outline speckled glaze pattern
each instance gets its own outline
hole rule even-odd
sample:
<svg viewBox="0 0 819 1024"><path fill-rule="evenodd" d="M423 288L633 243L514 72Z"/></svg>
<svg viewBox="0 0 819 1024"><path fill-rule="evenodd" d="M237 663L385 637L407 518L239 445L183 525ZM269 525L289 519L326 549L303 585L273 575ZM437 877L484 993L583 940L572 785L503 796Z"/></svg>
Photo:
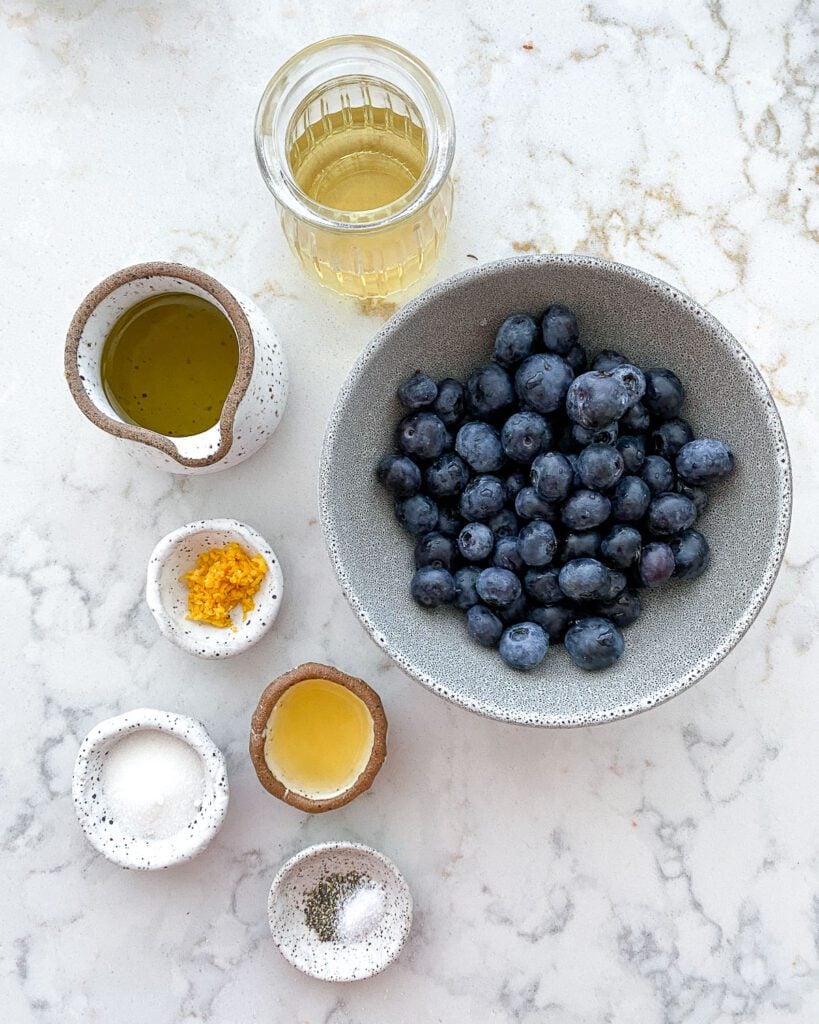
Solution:
<svg viewBox="0 0 819 1024"><path fill-rule="evenodd" d="M792 492L789 453L779 413L759 372L743 348L716 319L677 289L639 270L591 257L561 255L514 258L475 268L436 285L395 315L360 355L341 390L328 423L319 477L320 516L331 559L345 594L372 637L409 674L441 696L478 713L502 720L541 726L580 726L618 719L651 708L696 683L736 645L761 609L781 564L789 530ZM688 390L683 412L699 436L722 437L734 450L738 466L731 479L717 486L699 525L712 547L712 567L700 579L645 594L644 615L626 633L626 652L613 669L591 674L577 669L561 646L551 650L539 669L527 674L512 672L497 655L471 642L460 614L451 609L428 612L414 603L409 595L413 545L394 520L391 500L376 482L374 466L391 442L392 431L402 412L394 392L399 382L419 367L436 377L464 376L491 357L493 336L504 317L517 310L538 312L558 301L577 312L583 343L590 349L619 348L640 366L667 365L679 375Z"/></svg>
<svg viewBox="0 0 819 1024"><path fill-rule="evenodd" d="M288 389L288 372L282 347L268 319L253 301L233 289L229 289L200 271L172 263L139 264L116 273L96 287L79 306L68 332L65 360L66 378L79 409L93 422L119 440L141 463L178 474L214 472L234 466L253 454L274 432L285 409ZM123 421L109 403L100 379L100 364L104 344L111 327L125 311L154 293L181 292L198 296L214 304L228 317L237 333L240 356L236 379L225 403L219 424L193 437L170 438Z"/></svg>
<svg viewBox="0 0 819 1024"><path fill-rule="evenodd" d="M73 774L72 793L77 818L90 844L108 859L122 867L139 870L161 869L189 860L204 850L222 825L227 811L229 796L228 776L224 756L214 743L201 723L186 716L160 710L140 708L101 722L85 737L78 753ZM168 733L186 742L199 756L205 772L202 809L184 830L169 838L153 840L127 834L107 812L101 778L106 755L123 737L141 730L156 730Z"/></svg>
<svg viewBox="0 0 819 1024"><path fill-rule="evenodd" d="M379 973L397 958L409 934L412 921L412 898L407 883L395 865L381 853L362 844L341 842L328 842L309 847L292 857L280 868L271 886L268 903L270 929L275 943L286 960L304 973L321 980L340 982L360 980ZM322 941L305 923L305 900L308 893L328 874L358 872L380 887L384 897L385 911L381 920L368 935L356 942Z"/></svg>
<svg viewBox="0 0 819 1024"><path fill-rule="evenodd" d="M259 641L270 629L279 613L284 593L284 578L278 558L269 543L252 527L233 519L212 519L189 523L166 535L156 546L149 559L146 583L146 601L163 635L187 652L203 658L226 658L246 650ZM252 555L259 553L266 559L268 569L253 600L254 608L243 616L241 607L233 609L232 618L235 629L215 627L188 619L188 586L180 577L193 568L201 552L235 541Z"/></svg>

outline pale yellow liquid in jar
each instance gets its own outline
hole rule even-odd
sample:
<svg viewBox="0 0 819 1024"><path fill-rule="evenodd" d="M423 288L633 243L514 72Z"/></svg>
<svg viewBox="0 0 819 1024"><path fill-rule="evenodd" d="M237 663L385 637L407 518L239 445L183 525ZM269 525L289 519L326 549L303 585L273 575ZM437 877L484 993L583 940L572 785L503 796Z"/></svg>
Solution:
<svg viewBox="0 0 819 1024"><path fill-rule="evenodd" d="M317 101L304 103L302 116L296 118L289 153L290 167L296 182L306 196L326 209L328 220L337 212L364 214L361 220L377 220L394 215L423 174L427 157L427 141L419 116L398 112L415 110L410 101L382 82L362 80L342 92L348 101L339 109L314 117ZM320 228L284 218L289 241L306 267L315 272L323 284L342 292L361 297L381 297L409 286L421 277L437 254L451 208L451 185L447 182L438 195L415 215L377 229L350 231ZM378 105L372 96L384 97L389 92L397 97L393 106ZM390 204L397 204L388 211L377 212Z"/></svg>
<svg viewBox="0 0 819 1024"><path fill-rule="evenodd" d="M271 772L288 790L313 799L330 798L349 790L365 769L373 749L374 731L372 716L362 700L345 687L327 680L316 678L301 681L288 688L276 703L268 721L264 750L265 761Z"/></svg>

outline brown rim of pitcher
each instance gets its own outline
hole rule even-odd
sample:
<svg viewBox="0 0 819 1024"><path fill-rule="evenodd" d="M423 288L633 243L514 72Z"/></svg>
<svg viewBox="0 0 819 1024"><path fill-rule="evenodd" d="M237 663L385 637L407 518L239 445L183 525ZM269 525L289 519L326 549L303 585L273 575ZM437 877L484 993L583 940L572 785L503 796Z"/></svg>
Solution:
<svg viewBox="0 0 819 1024"><path fill-rule="evenodd" d="M249 750L252 762L260 782L267 791L289 805L310 813L320 813L343 806L370 788L386 757L386 740L388 724L380 697L366 682L330 666L319 663L305 663L278 677L265 688L251 719ZM266 731L271 714L284 693L293 685L308 679L323 679L346 688L356 695L366 706L373 723L373 745L368 761L361 773L346 790L331 797L314 799L287 789L269 768L264 753Z"/></svg>
<svg viewBox="0 0 819 1024"><path fill-rule="evenodd" d="M255 347L252 331L246 316L235 296L215 279L200 270L172 262L156 261L129 266L107 277L88 293L76 311L67 332L65 354L65 375L73 398L84 415L94 424L111 435L144 444L157 449L182 466L193 468L215 464L227 455L233 443L233 427L236 411L249 386L255 359ZM236 375L219 417L220 443L213 453L203 458L190 458L181 455L172 439L143 427L115 419L101 412L89 397L78 369L78 353L81 339L89 318L103 300L120 287L134 281L154 277L174 278L196 285L215 299L222 307L236 334L239 352Z"/></svg>

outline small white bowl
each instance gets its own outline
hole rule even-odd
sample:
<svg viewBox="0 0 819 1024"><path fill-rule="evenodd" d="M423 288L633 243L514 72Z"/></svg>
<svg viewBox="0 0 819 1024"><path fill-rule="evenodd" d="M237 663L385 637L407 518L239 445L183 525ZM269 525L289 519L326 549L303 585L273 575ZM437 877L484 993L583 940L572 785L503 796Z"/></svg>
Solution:
<svg viewBox="0 0 819 1024"><path fill-rule="evenodd" d="M125 868L141 870L161 869L189 860L205 849L221 826L226 814L229 797L227 770L224 757L200 722L185 716L159 710L140 708L100 722L86 737L81 746L75 763L72 792L77 818L91 845L111 861ZM170 734L188 744L200 758L204 771L204 789L201 809L191 823L175 835L161 839L146 839L123 830L108 814L101 779L105 755L126 736L140 730L155 730Z"/></svg>
<svg viewBox="0 0 819 1024"><path fill-rule="evenodd" d="M361 844L345 842L327 842L306 848L287 861L279 870L271 886L268 903L270 929L275 943L287 961L306 974L321 980L345 982L367 978L382 971L397 958L409 934L412 920L412 898L406 881L393 863L381 853ZM385 908L381 921L365 936L358 941L344 942L340 940L322 941L305 922L305 900L307 893L329 874L345 874L356 870L382 889Z"/></svg>
<svg viewBox="0 0 819 1024"><path fill-rule="evenodd" d="M150 558L147 572L146 599L162 633L177 645L190 653L203 658L229 657L248 649L263 637L276 619L282 601L284 581L280 565L272 548L258 532L245 524L233 519L213 519L189 523L166 535L156 546ZM259 553L266 559L268 570L254 598L254 609L243 618L241 606L233 609L232 618L235 629L215 627L188 619L188 585L179 578L193 568L201 552L216 547L221 547L232 541L239 542L251 555Z"/></svg>

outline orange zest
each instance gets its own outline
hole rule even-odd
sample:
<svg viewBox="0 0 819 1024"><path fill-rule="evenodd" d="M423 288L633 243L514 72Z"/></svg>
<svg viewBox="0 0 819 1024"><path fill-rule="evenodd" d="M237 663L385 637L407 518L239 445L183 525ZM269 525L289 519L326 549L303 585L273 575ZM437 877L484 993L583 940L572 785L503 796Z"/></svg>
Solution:
<svg viewBox="0 0 819 1024"><path fill-rule="evenodd" d="M249 555L237 542L231 542L222 547L210 549L200 553L193 569L179 577L188 584L188 619L221 628L232 627L231 612L237 605L241 605L243 617L254 608L253 598L269 568L262 554Z"/></svg>

